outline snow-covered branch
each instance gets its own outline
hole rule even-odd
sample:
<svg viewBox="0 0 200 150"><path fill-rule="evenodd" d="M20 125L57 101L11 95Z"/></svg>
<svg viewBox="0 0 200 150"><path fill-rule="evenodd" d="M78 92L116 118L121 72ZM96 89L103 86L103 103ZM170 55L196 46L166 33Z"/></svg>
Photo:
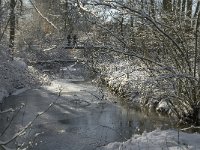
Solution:
<svg viewBox="0 0 200 150"><path fill-rule="evenodd" d="M32 5L39 15L48 23L55 29L58 30L58 29L55 24L52 23L48 18L44 16L36 6L32 1L33 0L29 0Z"/></svg>

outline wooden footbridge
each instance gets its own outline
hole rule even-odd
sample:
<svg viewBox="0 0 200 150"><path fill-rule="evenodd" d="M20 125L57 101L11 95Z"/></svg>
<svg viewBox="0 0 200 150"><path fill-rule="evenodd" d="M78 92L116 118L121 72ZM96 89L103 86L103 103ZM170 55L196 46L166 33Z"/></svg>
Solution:
<svg viewBox="0 0 200 150"><path fill-rule="evenodd" d="M65 46L64 49L77 49L81 50L88 49L98 50L100 49L104 49L107 47L101 46L96 46L90 45L86 46L80 45L76 45L78 46Z"/></svg>
<svg viewBox="0 0 200 150"><path fill-rule="evenodd" d="M51 57L47 61L47 59L42 60L30 61L27 62L29 66L30 65L39 65L56 64L61 63L59 64L73 63L83 61L83 58L88 55L90 51L94 51L102 49L105 49L105 47L103 46L83 45L77 45L71 46L73 45L67 46L69 45L65 45L58 49L57 47L52 48L47 51L45 51L48 56L48 52L49 53L55 52L60 55L59 56L55 56L52 60ZM61 59L60 54L61 52L63 55L63 57ZM78 58L77 56L76 54L78 54ZM71 56L74 55L75 57Z"/></svg>

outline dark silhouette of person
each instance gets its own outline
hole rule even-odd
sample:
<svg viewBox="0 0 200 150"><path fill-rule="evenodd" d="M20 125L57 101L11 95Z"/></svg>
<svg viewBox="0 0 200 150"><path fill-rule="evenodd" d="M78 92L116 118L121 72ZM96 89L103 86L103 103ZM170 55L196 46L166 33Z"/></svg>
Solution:
<svg viewBox="0 0 200 150"><path fill-rule="evenodd" d="M75 34L73 37L73 46L76 46L77 44L77 36Z"/></svg>
<svg viewBox="0 0 200 150"><path fill-rule="evenodd" d="M67 37L68 42L68 46L72 45L71 44L71 36L70 33Z"/></svg>

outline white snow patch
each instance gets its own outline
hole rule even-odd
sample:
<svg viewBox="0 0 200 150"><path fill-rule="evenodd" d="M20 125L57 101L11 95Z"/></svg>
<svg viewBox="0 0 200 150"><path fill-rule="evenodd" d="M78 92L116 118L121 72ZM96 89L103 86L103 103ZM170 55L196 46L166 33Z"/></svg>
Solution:
<svg viewBox="0 0 200 150"><path fill-rule="evenodd" d="M73 81L85 81L83 80L78 80L70 79L72 80L68 79L59 79L55 80L51 82L51 85L47 86L43 86L44 88L52 92L56 92L56 93L60 91L61 90L63 92L78 92L82 90L84 90L84 88L82 88L79 86L73 83L70 82Z"/></svg>
<svg viewBox="0 0 200 150"><path fill-rule="evenodd" d="M113 63L108 63L104 62L98 66L101 71L101 78L103 78L108 86L113 91L118 95L119 95L136 104L140 104L141 107L147 106L148 109L153 111L157 110L159 112L168 113L170 109L166 100L167 97L164 95L174 94L173 89L173 88L170 83L162 81L158 82L155 78L148 69L141 61L136 59L134 62L130 61L124 61L120 60Z"/></svg>
<svg viewBox="0 0 200 150"><path fill-rule="evenodd" d="M43 83L47 83L47 79L45 79L39 72L32 70L34 69L31 70L23 60L22 58L16 57L15 57L13 61L10 60L9 49L10 48L5 47L0 44L0 61L1 59L0 68L0 102L1 104L4 98L10 96L8 95L14 92L13 96L21 93L25 91L25 89L21 89L19 88L29 87L36 86L36 85L40 85ZM20 89L20 90L16 92L17 89Z"/></svg>
<svg viewBox="0 0 200 150"><path fill-rule="evenodd" d="M200 148L200 134L195 133L191 134L182 132L179 132L179 136L178 137L178 132L174 130L166 130L162 131L159 129L156 130L148 133L145 132L141 135L135 135L130 139L124 142L116 142L108 144L108 145L101 148L99 149L104 150L199 150Z"/></svg>
<svg viewBox="0 0 200 150"><path fill-rule="evenodd" d="M170 109L169 106L165 100L161 100L158 105L156 109L158 111L162 112L166 112Z"/></svg>
<svg viewBox="0 0 200 150"><path fill-rule="evenodd" d="M22 88L18 90L11 94L14 95L18 95L30 89L31 88L24 87L26 88Z"/></svg>

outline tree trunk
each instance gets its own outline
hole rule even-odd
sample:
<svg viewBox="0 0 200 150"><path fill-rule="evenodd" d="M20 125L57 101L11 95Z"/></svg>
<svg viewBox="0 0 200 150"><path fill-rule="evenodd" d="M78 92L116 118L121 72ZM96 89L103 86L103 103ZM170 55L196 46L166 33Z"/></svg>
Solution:
<svg viewBox="0 0 200 150"><path fill-rule="evenodd" d="M67 32L67 28L68 18L68 0L66 0L65 3L65 9L64 22L64 28L65 34Z"/></svg>
<svg viewBox="0 0 200 150"><path fill-rule="evenodd" d="M181 9L182 12L185 12L186 0L182 0Z"/></svg>
<svg viewBox="0 0 200 150"><path fill-rule="evenodd" d="M141 0L141 9L144 10L144 0Z"/></svg>
<svg viewBox="0 0 200 150"><path fill-rule="evenodd" d="M177 0L177 3L175 7L176 7L176 13L179 14L181 9L181 0Z"/></svg>
<svg viewBox="0 0 200 150"><path fill-rule="evenodd" d="M195 61L196 61L194 65L195 65L196 68L197 66L198 72L198 81L199 79L198 83L198 87L200 87L200 50L198 48L198 34L200 23L200 14L199 9L195 15L196 15L195 32Z"/></svg>
<svg viewBox="0 0 200 150"><path fill-rule="evenodd" d="M192 19L191 21L192 15L192 0L187 0L186 8L185 15L186 19L185 17L186 23L186 33L188 31L192 31L193 30L192 27L192 21L191 23Z"/></svg>
<svg viewBox="0 0 200 150"><path fill-rule="evenodd" d="M192 16L192 26L195 26L197 17L198 17L199 10L200 8L200 1L198 1L195 9L194 10L194 14Z"/></svg>
<svg viewBox="0 0 200 150"><path fill-rule="evenodd" d="M155 18L156 16L155 8L155 4L154 0L150 0L150 9L152 18L156 19Z"/></svg>
<svg viewBox="0 0 200 150"><path fill-rule="evenodd" d="M197 17L200 6L200 2L199 0L195 9L195 11L193 17L196 18Z"/></svg>
<svg viewBox="0 0 200 150"><path fill-rule="evenodd" d="M187 9L186 16L191 19L192 15L192 0L187 0Z"/></svg>
<svg viewBox="0 0 200 150"><path fill-rule="evenodd" d="M124 28L123 30L124 17L122 15L120 22L120 28L121 36L124 37Z"/></svg>
<svg viewBox="0 0 200 150"><path fill-rule="evenodd" d="M15 35L15 11L16 1L14 0L10 0L10 46L9 44L10 49L10 53L12 58L13 58L14 51L14 47Z"/></svg>
<svg viewBox="0 0 200 150"><path fill-rule="evenodd" d="M2 0L0 0L0 34L1 36L2 26Z"/></svg>

